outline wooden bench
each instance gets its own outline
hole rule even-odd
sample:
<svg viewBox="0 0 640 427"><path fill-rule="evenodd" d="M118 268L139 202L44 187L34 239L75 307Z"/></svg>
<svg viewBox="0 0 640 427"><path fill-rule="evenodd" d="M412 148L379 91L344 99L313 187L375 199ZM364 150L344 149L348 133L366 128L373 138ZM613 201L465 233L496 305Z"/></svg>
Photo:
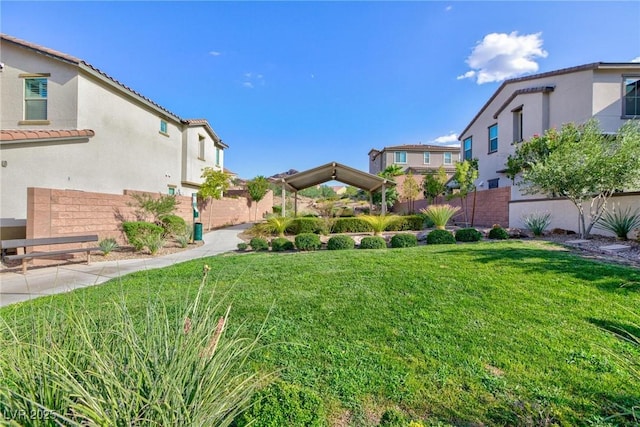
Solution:
<svg viewBox="0 0 640 427"><path fill-rule="evenodd" d="M83 244L89 242L98 242L98 235L85 235L83 236L73 236L45 238L23 239L18 239L4 240L0 241L0 246L2 253L2 261L22 260L22 272L26 275L27 267L27 260L33 258L44 257L82 252L86 252L87 256L87 264L90 264L90 252L100 250L100 247L80 247L47 251L36 251L27 253L27 248L39 246L49 246L67 244ZM8 250L22 248L24 253L12 255L7 254Z"/></svg>

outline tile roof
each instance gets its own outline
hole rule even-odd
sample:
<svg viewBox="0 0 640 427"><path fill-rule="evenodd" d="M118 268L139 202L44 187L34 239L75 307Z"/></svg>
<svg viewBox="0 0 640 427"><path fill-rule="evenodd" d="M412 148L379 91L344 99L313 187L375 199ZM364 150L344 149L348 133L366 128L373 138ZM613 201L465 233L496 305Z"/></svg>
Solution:
<svg viewBox="0 0 640 427"><path fill-rule="evenodd" d="M396 150L419 151L429 150L434 151L457 151L460 149L459 144L455 146L429 145L425 144L405 144L407 145L402 145L383 147L382 151Z"/></svg>
<svg viewBox="0 0 640 427"><path fill-rule="evenodd" d="M17 142L31 140L44 140L59 139L61 140L73 138L89 138L95 136L95 131L88 129L82 129L78 130L0 130L0 141L12 141Z"/></svg>

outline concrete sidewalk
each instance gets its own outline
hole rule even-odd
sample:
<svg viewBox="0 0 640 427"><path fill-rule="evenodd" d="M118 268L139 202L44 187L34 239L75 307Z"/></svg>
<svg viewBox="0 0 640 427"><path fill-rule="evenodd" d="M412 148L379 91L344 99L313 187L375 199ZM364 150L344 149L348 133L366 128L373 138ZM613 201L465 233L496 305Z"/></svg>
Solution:
<svg viewBox="0 0 640 427"><path fill-rule="evenodd" d="M82 264L71 264L32 270L28 270L26 274L7 272L0 273L0 307L15 303L32 299L42 296L55 294L95 285L132 272L161 268L186 261L216 255L237 249L237 244L243 241L237 236L244 230L248 228L253 224L241 224L203 234L204 245L195 248L186 250L172 254L149 259L136 259L116 261L95 262L90 265Z"/></svg>

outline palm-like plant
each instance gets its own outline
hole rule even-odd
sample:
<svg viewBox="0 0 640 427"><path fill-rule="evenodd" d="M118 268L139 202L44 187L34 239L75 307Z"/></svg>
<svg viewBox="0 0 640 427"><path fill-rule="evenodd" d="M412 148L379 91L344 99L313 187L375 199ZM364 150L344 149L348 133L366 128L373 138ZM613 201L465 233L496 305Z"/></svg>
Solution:
<svg viewBox="0 0 640 427"><path fill-rule="evenodd" d="M455 207L448 204L442 205L431 205L425 209L421 209L421 212L430 219L434 224L437 229L444 230L447 223L460 209L460 207Z"/></svg>
<svg viewBox="0 0 640 427"><path fill-rule="evenodd" d="M597 222L595 228L611 231L621 240L628 240L627 235L634 229L640 227L640 209L636 209L632 210L630 206L624 210L620 210L619 205L617 211L615 208L611 211L607 210Z"/></svg>
<svg viewBox="0 0 640 427"><path fill-rule="evenodd" d="M391 215L361 215L356 217L368 224L373 230L375 235L380 235L384 231L390 226L400 221L401 217L397 215L389 214Z"/></svg>
<svg viewBox="0 0 640 427"><path fill-rule="evenodd" d="M292 224L294 218L279 216L274 216L268 217L265 225L266 229L271 233L277 233L279 237L284 237L285 232L288 227Z"/></svg>

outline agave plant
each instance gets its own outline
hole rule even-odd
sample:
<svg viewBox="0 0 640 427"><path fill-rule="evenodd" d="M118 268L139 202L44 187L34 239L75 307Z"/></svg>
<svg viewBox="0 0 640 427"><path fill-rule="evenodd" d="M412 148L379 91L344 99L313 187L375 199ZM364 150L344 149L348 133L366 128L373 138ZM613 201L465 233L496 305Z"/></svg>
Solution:
<svg viewBox="0 0 640 427"><path fill-rule="evenodd" d="M111 252L114 250L118 249L119 246L117 242L114 238L106 238L101 241L100 241L98 245L105 256L106 256Z"/></svg>
<svg viewBox="0 0 640 427"><path fill-rule="evenodd" d="M533 213L526 214L522 216L522 221L526 227L528 229L536 236L542 236L547 228L551 222L551 213L547 213L531 212Z"/></svg>
<svg viewBox="0 0 640 427"><path fill-rule="evenodd" d="M384 231L390 226L398 222L402 219L400 216L391 214L389 215L361 215L356 218L360 219L369 225L373 230L375 235L380 235Z"/></svg>
<svg viewBox="0 0 640 427"><path fill-rule="evenodd" d="M421 212L431 220L434 224L436 229L444 230L447 223L460 209L460 207L455 207L448 204L442 205L431 205L425 209L421 209Z"/></svg>
<svg viewBox="0 0 640 427"><path fill-rule="evenodd" d="M293 219L289 217L277 216L272 216L267 218L266 222L265 227L270 233L277 233L279 237L284 237L285 232L287 228L291 226Z"/></svg>
<svg viewBox="0 0 640 427"><path fill-rule="evenodd" d="M621 240L628 240L627 235L634 229L640 227L640 209L636 209L632 210L630 206L623 210L618 207L617 211L615 208L611 211L607 210L598 221L595 226L595 228L611 231Z"/></svg>

